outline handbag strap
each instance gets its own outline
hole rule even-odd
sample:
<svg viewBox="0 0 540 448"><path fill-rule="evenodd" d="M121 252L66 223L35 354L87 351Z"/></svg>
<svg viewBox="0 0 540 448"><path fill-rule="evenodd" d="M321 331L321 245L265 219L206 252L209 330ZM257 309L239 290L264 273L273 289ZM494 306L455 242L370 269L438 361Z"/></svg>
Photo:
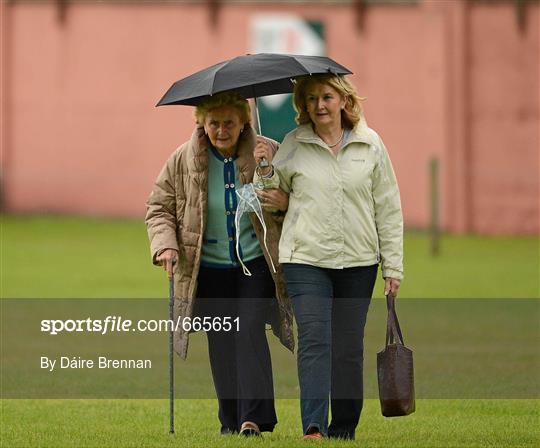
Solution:
<svg viewBox="0 0 540 448"><path fill-rule="evenodd" d="M387 346L390 344L396 343L404 345L404 341L399 323L395 309L395 297L391 292L386 296L387 302L388 315L387 320L386 345Z"/></svg>

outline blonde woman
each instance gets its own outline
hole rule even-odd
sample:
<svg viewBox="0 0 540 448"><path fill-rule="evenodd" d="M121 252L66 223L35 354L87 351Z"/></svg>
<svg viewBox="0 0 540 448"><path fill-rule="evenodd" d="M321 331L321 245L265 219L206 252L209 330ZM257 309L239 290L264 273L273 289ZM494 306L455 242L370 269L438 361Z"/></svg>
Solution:
<svg viewBox="0 0 540 448"><path fill-rule="evenodd" d="M287 289L292 300L299 336L298 369L301 393L301 409L303 432L306 439L329 437L354 439L363 404L363 341L365 324L379 263L385 280L385 293L398 291L403 275L403 223L398 186L387 150L378 134L367 126L356 89L346 78L336 75L314 75L297 80L294 96L298 127L287 135L275 156L267 142L260 141L255 152L255 160L267 159L274 165L260 170L267 186L275 188L279 186L290 195L279 246L279 260L282 265ZM261 202L272 203L271 191L260 191ZM328 426L329 402L331 397L332 421Z"/></svg>

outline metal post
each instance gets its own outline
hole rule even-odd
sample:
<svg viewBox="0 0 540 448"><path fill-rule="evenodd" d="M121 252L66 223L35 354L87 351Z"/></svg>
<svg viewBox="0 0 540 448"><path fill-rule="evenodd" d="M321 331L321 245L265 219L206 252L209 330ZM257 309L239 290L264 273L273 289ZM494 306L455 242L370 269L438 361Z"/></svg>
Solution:
<svg viewBox="0 0 540 448"><path fill-rule="evenodd" d="M430 232L430 247L432 256L438 256L440 251L440 239L439 216L438 181L438 161L436 157L430 160L429 168L430 174L430 209L431 213Z"/></svg>
<svg viewBox="0 0 540 448"><path fill-rule="evenodd" d="M169 400L170 422L170 433L173 434L174 432L174 354L173 339L174 335L173 328L174 326L171 324L171 328L169 332ZM172 324L174 320L174 276L169 279L169 319Z"/></svg>

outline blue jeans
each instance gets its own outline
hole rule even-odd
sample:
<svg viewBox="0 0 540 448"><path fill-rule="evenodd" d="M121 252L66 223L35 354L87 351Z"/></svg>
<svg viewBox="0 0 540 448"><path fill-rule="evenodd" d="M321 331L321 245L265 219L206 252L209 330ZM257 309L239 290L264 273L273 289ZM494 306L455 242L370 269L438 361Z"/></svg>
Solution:
<svg viewBox="0 0 540 448"><path fill-rule="evenodd" d="M377 273L378 265L340 269L326 269L308 265L285 263L282 267L288 293L292 300L294 312L298 328L298 371L301 395L301 407L302 423L304 434L318 429L324 436L353 439L363 405L363 341L365 324ZM332 420L328 427L329 397L331 397Z"/></svg>

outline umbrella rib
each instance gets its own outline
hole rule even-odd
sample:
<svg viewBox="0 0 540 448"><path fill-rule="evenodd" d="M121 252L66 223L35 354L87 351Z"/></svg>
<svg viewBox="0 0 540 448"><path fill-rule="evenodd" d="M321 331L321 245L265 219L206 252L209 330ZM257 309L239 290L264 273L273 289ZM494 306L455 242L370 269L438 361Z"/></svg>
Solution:
<svg viewBox="0 0 540 448"><path fill-rule="evenodd" d="M216 76L218 75L219 71L226 67L232 60L237 59L235 58L232 59L227 61L221 66L217 69L215 74L213 78L209 94L211 96L213 96L214 92L214 88L216 80Z"/></svg>

